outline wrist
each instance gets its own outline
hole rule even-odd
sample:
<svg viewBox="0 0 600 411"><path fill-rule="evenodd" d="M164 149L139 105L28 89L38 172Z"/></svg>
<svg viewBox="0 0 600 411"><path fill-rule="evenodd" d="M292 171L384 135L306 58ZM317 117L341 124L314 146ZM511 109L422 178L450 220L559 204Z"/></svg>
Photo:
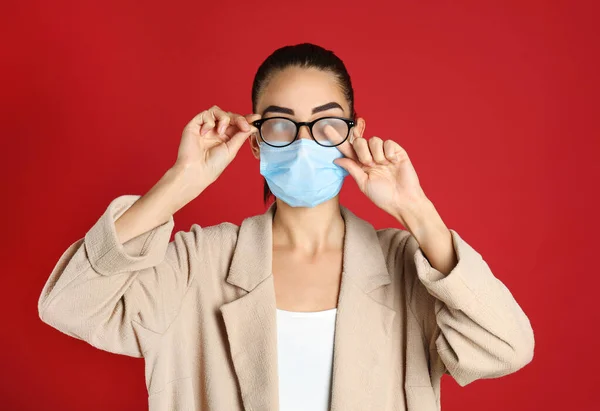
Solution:
<svg viewBox="0 0 600 411"><path fill-rule="evenodd" d="M198 173L194 173L191 168L180 165L175 165L167 170L160 180L153 189L161 193L161 197L165 198L165 207L172 216L179 210L195 198L209 185L205 184L201 180L197 178Z"/></svg>
<svg viewBox="0 0 600 411"><path fill-rule="evenodd" d="M405 221L408 226L409 222L415 225L424 219L424 215L429 213L433 207L433 205L429 199L423 193L407 201L403 201L403 205L396 205L393 209L391 214L398 220Z"/></svg>
<svg viewBox="0 0 600 411"><path fill-rule="evenodd" d="M434 205L425 195L411 202L411 206L398 212L398 214L405 223L407 229L416 239L420 243L424 243L429 235L430 237L435 232L443 231L445 229L445 225Z"/></svg>

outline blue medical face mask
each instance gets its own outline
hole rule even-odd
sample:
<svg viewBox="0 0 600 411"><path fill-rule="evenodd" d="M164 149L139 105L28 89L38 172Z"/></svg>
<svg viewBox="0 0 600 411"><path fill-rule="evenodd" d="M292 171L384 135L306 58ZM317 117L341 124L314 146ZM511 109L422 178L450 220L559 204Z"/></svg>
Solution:
<svg viewBox="0 0 600 411"><path fill-rule="evenodd" d="M265 178L272 193L278 198L293 207L313 207L334 197L340 192L344 179L349 174L346 170L332 162L336 159L344 156L336 147L323 147L311 139L298 139L288 146L282 147L272 147L260 141L260 172Z"/></svg>

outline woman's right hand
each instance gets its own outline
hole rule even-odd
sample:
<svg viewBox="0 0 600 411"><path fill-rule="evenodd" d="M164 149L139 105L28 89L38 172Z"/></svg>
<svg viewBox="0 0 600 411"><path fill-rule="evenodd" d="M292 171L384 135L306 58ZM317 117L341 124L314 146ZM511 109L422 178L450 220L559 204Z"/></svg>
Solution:
<svg viewBox="0 0 600 411"><path fill-rule="evenodd" d="M255 114L246 116L224 111L217 106L213 106L195 116L185 127L183 131L176 162L174 167L184 174L185 189L184 198L185 203L195 198L209 185L216 180L237 154L246 139L252 134L258 130L249 123L261 117Z"/></svg>

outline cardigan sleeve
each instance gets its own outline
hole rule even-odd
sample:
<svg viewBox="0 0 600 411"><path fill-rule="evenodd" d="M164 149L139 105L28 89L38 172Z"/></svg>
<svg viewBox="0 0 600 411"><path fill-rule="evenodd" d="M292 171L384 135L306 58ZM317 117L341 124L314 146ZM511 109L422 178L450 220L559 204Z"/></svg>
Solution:
<svg viewBox="0 0 600 411"><path fill-rule="evenodd" d="M478 379L499 377L517 371L532 361L534 350L534 336L530 321L505 285L494 275L483 257L454 231L450 229L458 263L447 276L431 266L413 235L407 236L404 252L405 273L414 278L410 303L421 324L426 344L428 344L430 368L432 372L440 376L445 373L451 375L461 387Z"/></svg>
<svg viewBox="0 0 600 411"><path fill-rule="evenodd" d="M194 224L192 232L176 232L173 242L169 241L174 225L173 216L166 222L121 244L118 240L114 222L142 196L136 195L123 195L112 200L104 213L82 238L71 244L59 259L44 286L38 302L38 310L41 320L64 333L87 342L97 348L116 353L140 358L164 332L179 310L183 296L192 282L190 263L195 263L194 254L201 237L200 227Z"/></svg>

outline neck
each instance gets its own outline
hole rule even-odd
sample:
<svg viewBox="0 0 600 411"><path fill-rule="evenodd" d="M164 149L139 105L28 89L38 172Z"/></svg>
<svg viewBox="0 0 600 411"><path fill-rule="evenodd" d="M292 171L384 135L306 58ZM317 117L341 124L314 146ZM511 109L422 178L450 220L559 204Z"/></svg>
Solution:
<svg viewBox="0 0 600 411"><path fill-rule="evenodd" d="M330 250L343 250L345 224L340 211L339 196L311 208L303 207L292 207L276 198L276 209L273 221L273 248L283 248L295 250L311 255Z"/></svg>

